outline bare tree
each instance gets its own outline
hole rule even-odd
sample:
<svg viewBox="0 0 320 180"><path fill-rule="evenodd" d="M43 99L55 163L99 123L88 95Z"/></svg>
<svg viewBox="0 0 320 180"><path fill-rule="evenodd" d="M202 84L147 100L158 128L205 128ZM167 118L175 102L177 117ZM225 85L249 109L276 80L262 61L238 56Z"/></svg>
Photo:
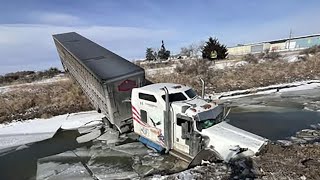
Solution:
<svg viewBox="0 0 320 180"><path fill-rule="evenodd" d="M190 51L189 47L182 47L180 53L181 56L185 56L190 57L192 52Z"/></svg>
<svg viewBox="0 0 320 180"><path fill-rule="evenodd" d="M180 55L190 57L196 57L200 55L201 55L202 50L205 44L205 43L206 42L202 41L198 43L193 43L185 47L182 47L180 53Z"/></svg>

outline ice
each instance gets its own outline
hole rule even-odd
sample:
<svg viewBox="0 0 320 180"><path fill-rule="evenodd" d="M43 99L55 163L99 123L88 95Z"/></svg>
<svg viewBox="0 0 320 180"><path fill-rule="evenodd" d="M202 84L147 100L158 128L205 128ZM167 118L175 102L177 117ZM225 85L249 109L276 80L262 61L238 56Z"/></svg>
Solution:
<svg viewBox="0 0 320 180"><path fill-rule="evenodd" d="M289 55L291 56L284 57L284 61L285 60L290 63L293 62L299 61L299 57L296 55Z"/></svg>
<svg viewBox="0 0 320 180"><path fill-rule="evenodd" d="M97 113L96 111L89 111L87 112L82 112L71 114L67 116L66 120L61 126L62 129L77 129L84 126L93 126L97 125L102 124L102 118L106 116L101 113Z"/></svg>
<svg viewBox="0 0 320 180"><path fill-rule="evenodd" d="M82 165L79 161L79 163L69 164L64 164L49 162L50 163L38 164L37 177L36 179L47 179L51 180L60 179L71 179L88 180L92 180L92 178L87 171Z"/></svg>
<svg viewBox="0 0 320 180"><path fill-rule="evenodd" d="M111 147L113 150L121 152L132 155L141 155L146 154L148 153L147 149L148 150L142 143L138 142L132 142L134 143L129 143L118 146Z"/></svg>
<svg viewBox="0 0 320 180"><path fill-rule="evenodd" d="M178 175L178 179L187 180L194 180L194 179L193 175L188 171L184 171L186 172L182 172Z"/></svg>
<svg viewBox="0 0 320 180"><path fill-rule="evenodd" d="M284 146L288 146L292 145L292 142L287 140L277 140L278 143Z"/></svg>
<svg viewBox="0 0 320 180"><path fill-rule="evenodd" d="M14 121L10 123L6 124L0 124L0 149L8 148L39 141L46 139L52 138L56 132L61 126L63 130L64 129L76 129L80 127L91 126L95 126L101 123L103 115L94 111L89 111L85 112L82 112L70 114L66 114L57 116L47 119L36 119L21 121Z"/></svg>
<svg viewBox="0 0 320 180"><path fill-rule="evenodd" d="M211 97L214 97L214 99L224 99L222 100L237 98L244 97L256 94L262 94L281 93L299 91L308 90L318 88L320 87L320 81L318 80L310 80L306 81L303 81L290 83L286 83L274 85L272 85L264 87L253 88L244 90L238 90L213 94L210 94Z"/></svg>
<svg viewBox="0 0 320 180"><path fill-rule="evenodd" d="M113 144L119 141L119 132L112 129L106 129L105 133L101 135L98 139L99 140L106 141L108 145L109 144Z"/></svg>

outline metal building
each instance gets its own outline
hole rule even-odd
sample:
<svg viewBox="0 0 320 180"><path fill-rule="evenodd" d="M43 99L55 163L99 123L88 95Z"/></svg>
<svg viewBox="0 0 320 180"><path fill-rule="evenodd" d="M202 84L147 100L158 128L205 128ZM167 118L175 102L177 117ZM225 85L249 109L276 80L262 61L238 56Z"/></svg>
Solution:
<svg viewBox="0 0 320 180"><path fill-rule="evenodd" d="M302 36L290 38L268 41L256 43L247 44L234 46L235 47L228 47L228 51L229 55L233 55L235 56L239 55L243 55L251 53L252 54L259 53L263 52L267 50L271 52L272 51L277 52L293 50L299 50L308 48L316 45L320 45L320 34L314 34L312 35Z"/></svg>

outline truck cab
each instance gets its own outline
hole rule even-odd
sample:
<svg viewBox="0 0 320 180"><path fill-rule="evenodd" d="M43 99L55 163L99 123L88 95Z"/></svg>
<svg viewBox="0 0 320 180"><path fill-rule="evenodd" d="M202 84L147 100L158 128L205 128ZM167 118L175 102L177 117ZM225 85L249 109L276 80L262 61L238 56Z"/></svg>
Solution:
<svg viewBox="0 0 320 180"><path fill-rule="evenodd" d="M140 141L150 147L159 151L164 151L169 152L176 156L189 162L203 152L207 153L203 157L213 157L226 161L235 156L246 151L252 155L259 151L262 146L266 143L266 139L259 136L232 126L223 121L227 115L225 105L203 99L196 94L194 90L189 87L183 85L170 83L159 83L149 85L139 88L133 88L131 98L133 123L134 127L134 132L140 136Z"/></svg>
<svg viewBox="0 0 320 180"><path fill-rule="evenodd" d="M183 85L168 83L159 83L133 89L131 98L132 106L132 113L134 128L134 132L138 134L142 137L160 146L159 150L165 149L168 150L174 150L186 156L191 158L196 155L199 151L205 147L199 130L212 126L222 121L224 110L224 106L212 102L208 102L198 96L192 88ZM166 112L166 103L164 87L168 89L169 103L168 101L170 111ZM169 114L169 119L166 126L165 118L167 112ZM169 138L165 138L164 134L168 134Z"/></svg>

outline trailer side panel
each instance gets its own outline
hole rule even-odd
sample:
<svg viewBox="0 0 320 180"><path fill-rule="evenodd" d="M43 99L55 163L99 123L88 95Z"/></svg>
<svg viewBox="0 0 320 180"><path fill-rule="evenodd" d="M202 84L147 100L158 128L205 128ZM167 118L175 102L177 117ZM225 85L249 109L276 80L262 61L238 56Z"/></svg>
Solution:
<svg viewBox="0 0 320 180"><path fill-rule="evenodd" d="M72 32L73 33L68 33L53 35L53 38L60 58L65 71L69 73L73 79L75 79L88 97L96 109L104 113L112 124L114 124L119 128L130 121L131 117L131 105L129 101L132 88L144 86L145 80L145 75L144 70L140 67L115 54L99 45L87 39L76 33Z"/></svg>

